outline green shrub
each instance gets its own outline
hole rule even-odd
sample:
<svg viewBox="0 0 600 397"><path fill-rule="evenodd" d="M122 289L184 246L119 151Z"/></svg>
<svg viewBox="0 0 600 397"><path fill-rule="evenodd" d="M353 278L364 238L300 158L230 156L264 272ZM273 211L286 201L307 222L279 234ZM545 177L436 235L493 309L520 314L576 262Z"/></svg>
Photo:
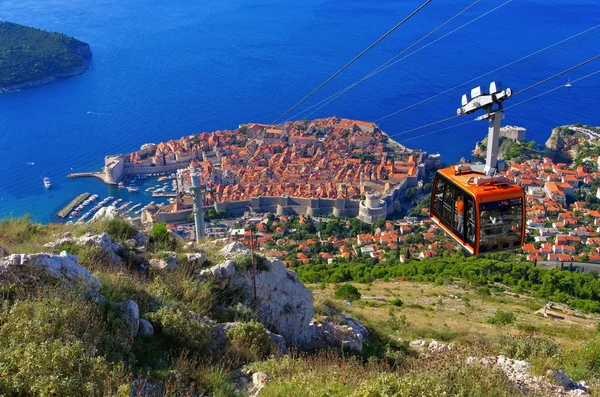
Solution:
<svg viewBox="0 0 600 397"><path fill-rule="evenodd" d="M116 217L107 221L102 221L97 225L100 229L108 234L113 241L117 241L123 243L127 240L136 237L138 233L138 231L134 225L129 222L118 217Z"/></svg>
<svg viewBox="0 0 600 397"><path fill-rule="evenodd" d="M540 358L548 358L557 355L560 351L560 346L550 340L538 337L528 335L526 336L520 336L502 337L496 342L495 346L500 353L513 359L522 360L529 360L533 357Z"/></svg>
<svg viewBox="0 0 600 397"><path fill-rule="evenodd" d="M210 337L208 326L202 323L191 313L185 309L168 306L160 309L156 312L149 315L149 318L157 328L158 332L170 342L176 346L187 349L194 353L205 354L212 345L212 341Z"/></svg>
<svg viewBox="0 0 600 397"><path fill-rule="evenodd" d="M122 319L112 313L104 312L103 308L91 302L62 300L57 298L42 298L37 300L17 301L5 315L0 333L0 395L29 395L52 396L58 395L87 396L94 390L103 388L102 383L108 373L117 368L108 361L131 361L131 340ZM126 383L126 373L114 377L114 384Z"/></svg>
<svg viewBox="0 0 600 397"><path fill-rule="evenodd" d="M234 259L234 263L237 271L241 271L248 270L252 270L253 267L252 262L252 254L243 254L238 256ZM268 271L269 269L266 263L266 259L263 256L254 254L255 264L257 271Z"/></svg>
<svg viewBox="0 0 600 397"><path fill-rule="evenodd" d="M231 329L227 332L227 336L229 344L228 349L228 355L233 362L242 363L256 361L264 358L272 352L275 346L273 341L266 332L264 326L260 323L254 321L245 323Z"/></svg>
<svg viewBox="0 0 600 397"><path fill-rule="evenodd" d="M481 287L477 289L477 293L480 295L486 296L490 296L491 294L490 289L487 287Z"/></svg>
<svg viewBox="0 0 600 397"><path fill-rule="evenodd" d="M357 288L350 284L344 284L337 289L334 294L336 298L352 301L358 300L361 298L361 294Z"/></svg>
<svg viewBox="0 0 600 397"><path fill-rule="evenodd" d="M513 313L497 310L495 314L486 321L490 324L499 325L507 325L513 323L516 319Z"/></svg>
<svg viewBox="0 0 600 397"><path fill-rule="evenodd" d="M404 305L404 303L401 299L397 298L395 298L389 303L394 306L400 307Z"/></svg>

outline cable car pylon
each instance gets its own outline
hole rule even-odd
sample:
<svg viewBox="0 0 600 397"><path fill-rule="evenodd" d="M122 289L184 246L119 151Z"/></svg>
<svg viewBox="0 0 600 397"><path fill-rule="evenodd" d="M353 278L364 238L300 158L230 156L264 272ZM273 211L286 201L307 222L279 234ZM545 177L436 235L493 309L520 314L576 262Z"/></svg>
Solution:
<svg viewBox="0 0 600 397"><path fill-rule="evenodd" d="M457 111L457 117L482 110L486 113L476 119L488 119L488 140L485 164L462 163L438 170L435 177L432 191L430 211L431 219L463 248L469 254L477 256L482 254L520 248L524 244L525 232L525 197L523 189L506 178L496 174L498 170L498 156L500 136L500 123L503 117L503 109L502 102L513 95L510 89L502 90L497 83L491 82L489 92L483 92L481 87L474 87L469 95L462 95L461 107Z"/></svg>
<svg viewBox="0 0 600 397"><path fill-rule="evenodd" d="M457 165L457 171L461 172L469 169L474 172L482 173L488 177L494 177L498 168L498 157L500 134L500 122L504 118L503 111L502 102L512 96L512 91L509 87L505 90L501 90L498 83L492 82L490 85L489 93L482 92L482 88L479 86L472 89L470 95L470 101L467 94L463 94L461 102L463 106L457 109L457 115L460 116L473 113L482 109L485 111L485 115L478 117L477 120L488 119L489 124L488 131L486 162L484 166L477 164L461 164ZM475 181L476 184L488 183L494 181L489 178L477 178Z"/></svg>

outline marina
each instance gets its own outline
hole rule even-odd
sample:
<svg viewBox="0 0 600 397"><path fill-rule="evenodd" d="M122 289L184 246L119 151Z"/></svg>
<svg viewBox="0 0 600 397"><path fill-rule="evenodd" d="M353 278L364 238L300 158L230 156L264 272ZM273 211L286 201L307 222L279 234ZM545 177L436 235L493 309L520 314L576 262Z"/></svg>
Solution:
<svg viewBox="0 0 600 397"><path fill-rule="evenodd" d="M90 193L85 193L81 194L75 198L61 210L56 214L61 218L64 218L68 216L71 211L90 196Z"/></svg>

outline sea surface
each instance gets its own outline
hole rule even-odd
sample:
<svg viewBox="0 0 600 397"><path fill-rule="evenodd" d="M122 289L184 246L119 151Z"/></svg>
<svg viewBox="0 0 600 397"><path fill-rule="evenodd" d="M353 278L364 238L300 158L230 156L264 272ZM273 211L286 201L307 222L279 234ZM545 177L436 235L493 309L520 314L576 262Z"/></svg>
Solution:
<svg viewBox="0 0 600 397"><path fill-rule="evenodd" d="M105 155L135 150L145 143L162 141L204 131L232 128L247 122L269 123L412 11L422 1L404 0L202 0L0 0L0 19L71 35L90 44L93 54L89 70L83 75L32 89L0 95L0 217L29 215L43 222L58 220L54 214L75 196L85 191L105 197L109 195L144 203L152 200L146 193L132 194L104 185L99 179L66 179L68 172L100 170ZM515 0L388 68L315 113L310 118L334 115L373 121L446 90L600 23L599 0ZM405 134L393 135L455 115L462 93L497 78L498 72L469 83L436 101L379 122L381 128L407 146L441 153L446 164L467 155L488 129L484 121L438 132L433 131L466 121L470 116ZM508 110L503 124L527 127L529 138L544 143L554 126L578 122L600 126L600 74ZM299 111L350 85L473 2L468 0L434 1L313 97ZM565 50L500 77L505 87L519 90L598 54L600 33ZM506 1L483 0L460 17L405 54L440 37ZM507 106L600 69L598 61L506 101ZM43 189L42 176L51 177L53 189Z"/></svg>

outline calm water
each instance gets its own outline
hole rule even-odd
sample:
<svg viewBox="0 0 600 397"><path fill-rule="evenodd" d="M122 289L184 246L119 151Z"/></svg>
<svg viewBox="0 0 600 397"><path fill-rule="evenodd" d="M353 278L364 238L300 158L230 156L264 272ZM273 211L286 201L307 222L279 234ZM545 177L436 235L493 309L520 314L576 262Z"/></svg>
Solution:
<svg viewBox="0 0 600 397"><path fill-rule="evenodd" d="M380 0L206 0L202 1L182 0L0 0L0 19L69 34L89 43L94 54L89 71L81 76L22 92L0 95L0 147L2 170L0 177L0 217L28 213L42 221L55 220L54 213L80 192L127 196L126 192L111 190L97 179L67 180L69 171L98 170L106 154L130 151L147 142L156 142L197 132L236 127L243 122L270 122L417 6L420 1ZM517 0L368 80L310 117L335 115L372 121L590 27L600 22L599 1L555 0ZM508 111L504 123L526 127L530 137L542 143L555 125L578 122L599 125L600 74L583 82ZM313 103L347 86L468 5L470 1L434 1L426 9L353 66L316 96ZM485 124L475 123L408 141L403 140L452 124L445 124L397 138L409 146L441 153L447 163L466 155L487 130ZM600 34L557 54L501 78L505 85L517 90L596 54L600 44ZM454 115L460 100L460 92L379 125L391 134ZM434 37L438 37L503 2L485 0ZM567 81L567 76L514 99L513 103ZM600 61L570 74L571 80L598 69ZM48 174L54 185L50 192L44 189L41 177ZM149 197L138 195L137 201L149 202ZM486 77L479 83L488 84L492 77Z"/></svg>

